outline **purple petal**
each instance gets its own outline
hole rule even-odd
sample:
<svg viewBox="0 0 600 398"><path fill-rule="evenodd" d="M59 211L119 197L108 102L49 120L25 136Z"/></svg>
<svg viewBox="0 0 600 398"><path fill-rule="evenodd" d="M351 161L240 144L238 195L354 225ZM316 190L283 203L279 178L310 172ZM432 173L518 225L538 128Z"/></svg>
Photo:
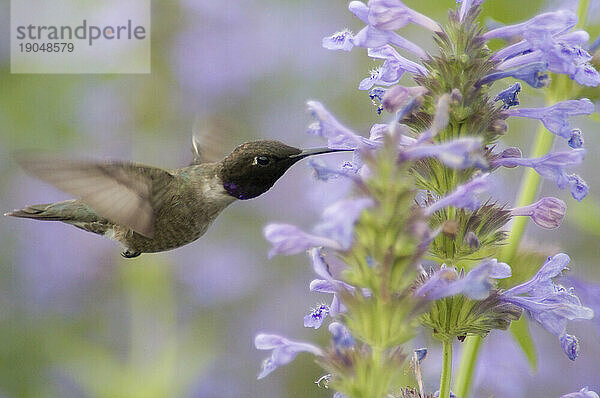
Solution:
<svg viewBox="0 0 600 398"><path fill-rule="evenodd" d="M592 114L595 110L594 105L588 98L577 100L571 100L560 102L550 107L538 108L526 108L512 109L507 111L510 116L524 117L536 119L540 120L549 131L566 139L570 138L572 129L569 125L567 118L571 116Z"/></svg>
<svg viewBox="0 0 600 398"><path fill-rule="evenodd" d="M391 64L390 68L394 68L400 70L404 70L414 74L418 74L427 75L428 73L427 69L420 65L403 57L390 45L386 45L375 48L368 48L368 56L372 58L387 60Z"/></svg>
<svg viewBox="0 0 600 398"><path fill-rule="evenodd" d="M572 195L576 200L580 201L589 193L589 188L586 182L582 178L575 174L572 174L567 176L568 181L570 189Z"/></svg>
<svg viewBox="0 0 600 398"><path fill-rule="evenodd" d="M586 64L578 65L575 69L575 71L570 77L578 83L585 86L595 87L600 85L600 74L590 63L584 63Z"/></svg>
<svg viewBox="0 0 600 398"><path fill-rule="evenodd" d="M273 349L285 345L287 340L281 336L272 334L260 334L255 337L255 348L262 350L266 350Z"/></svg>
<svg viewBox="0 0 600 398"><path fill-rule="evenodd" d="M309 352L316 356L322 356L323 352L320 348L308 343L292 341L278 335L258 334L255 339L255 345L257 349L266 350L273 349L270 359L269 357L263 362L261 370L257 378L260 379L264 378L278 367L286 364L292 361L299 352Z"/></svg>
<svg viewBox="0 0 600 398"><path fill-rule="evenodd" d="M425 213L428 217L435 212L445 207L450 206L475 210L480 207L480 202L477 196L487 190L490 184L488 180L489 173L485 173L458 187L451 193L446 196L441 198L425 209Z"/></svg>
<svg viewBox="0 0 600 398"><path fill-rule="evenodd" d="M332 50L336 50L351 51L354 45L353 43L354 37L349 30L342 30L344 31L337 32L329 36L322 39L322 46L327 49Z"/></svg>
<svg viewBox="0 0 600 398"><path fill-rule="evenodd" d="M510 167L520 166L533 168L540 176L554 181L559 189L563 189L569 186L571 190L572 195L575 199L580 200L587 195L588 189L587 185L583 179L576 175L568 175L564 169L572 166L581 164L584 158L586 151L582 147L571 151L551 153L539 158L500 157L492 161L492 166L499 167L499 166Z"/></svg>
<svg viewBox="0 0 600 398"><path fill-rule="evenodd" d="M267 240L274 246L269 253L269 259L278 254L291 255L300 253L314 247L329 247L336 250L342 249L339 243L331 239L306 233L294 225L284 224L269 224L264 229L264 234Z"/></svg>
<svg viewBox="0 0 600 398"><path fill-rule="evenodd" d="M479 156L471 156L471 153L480 150L482 146L482 139L479 137L463 137L451 141L447 141L440 144L418 144L408 147L400 155L400 159L410 159L414 160L429 157L435 157L448 166L457 169L462 169L482 165L483 159Z"/></svg>
<svg viewBox="0 0 600 398"><path fill-rule="evenodd" d="M332 322L328 328L329 331L332 335L334 347L338 350L342 350L352 348L354 345L354 339L347 328L341 323L337 322Z"/></svg>
<svg viewBox="0 0 600 398"><path fill-rule="evenodd" d="M489 31L482 35L485 40L493 38L509 38L515 36L525 36L529 38L546 34L555 34L563 32L571 28L577 24L578 19L576 14L569 10L558 10L560 11L546 13L538 15L527 21L519 24L501 27Z"/></svg>
<svg viewBox="0 0 600 398"><path fill-rule="evenodd" d="M577 357L579 353L579 344L578 340L576 336L570 335L565 333L559 337L559 340L562 348L565 353L570 360L574 361Z"/></svg>
<svg viewBox="0 0 600 398"><path fill-rule="evenodd" d="M596 392L588 390L587 386L583 388L578 392L571 393L563 395L559 398L599 398L599 396Z"/></svg>
<svg viewBox="0 0 600 398"><path fill-rule="evenodd" d="M323 211L322 220L315 228L315 233L340 243L343 250L348 249L352 243L353 233L353 228L354 224L364 209L374 205L372 198L361 198L357 199L348 199L339 201L328 207Z"/></svg>
<svg viewBox="0 0 600 398"><path fill-rule="evenodd" d="M460 0L456 3L460 2L461 6L459 12L459 21L463 21L466 14L472 7L476 7L480 5L483 1L484 0L464 0L460 1Z"/></svg>
<svg viewBox="0 0 600 398"><path fill-rule="evenodd" d="M368 4L369 10L368 19L368 23L379 29L386 30L396 30L405 26L409 23L417 24L433 31L441 31L440 25L428 17L417 12L404 5L400 0L369 0Z"/></svg>
<svg viewBox="0 0 600 398"><path fill-rule="evenodd" d="M434 300L454 294L448 287L458 280L459 276L454 268L443 267L433 273L429 279L415 290L414 296L418 297L422 297L430 300Z"/></svg>
<svg viewBox="0 0 600 398"><path fill-rule="evenodd" d="M356 134L344 126L335 119L331 113L329 113L321 103L316 101L308 101L307 104L308 109L316 120L309 128L308 132L315 135L320 136L327 139L329 148L334 149L353 149L363 145L369 147L376 147L377 145L371 142L366 138Z"/></svg>
<svg viewBox="0 0 600 398"><path fill-rule="evenodd" d="M542 295L554 292L554 283L551 281L565 270L570 261L570 257L564 253L559 253L548 258L544 264L532 279L508 290L503 294L510 295L529 294Z"/></svg>
<svg viewBox="0 0 600 398"><path fill-rule="evenodd" d="M313 309L310 314L306 315L304 318L304 327L310 327L316 329L320 328L325 319L330 313L329 306L322 304Z"/></svg>

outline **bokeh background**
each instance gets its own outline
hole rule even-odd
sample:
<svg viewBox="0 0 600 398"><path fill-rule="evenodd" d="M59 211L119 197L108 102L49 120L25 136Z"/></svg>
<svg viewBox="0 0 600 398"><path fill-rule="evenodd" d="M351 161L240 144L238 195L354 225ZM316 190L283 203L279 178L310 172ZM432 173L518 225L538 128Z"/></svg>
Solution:
<svg viewBox="0 0 600 398"><path fill-rule="evenodd" d="M64 224L0 218L0 397L200 397L329 397L332 393L312 383L322 375L310 357L302 355L264 380L255 380L261 361L268 354L254 349L253 337L262 330L324 343L328 330L304 329L301 320L311 307L329 298L308 292L313 273L305 256L266 258L269 246L262 236L262 226L271 221L291 222L310 229L324 206L348 192L345 182L318 183L306 164L298 164L269 192L254 200L235 203L225 211L201 240L180 249L130 260L121 258L117 245ZM360 48L348 54L321 49L321 38L345 27L358 31L362 24L347 11L346 1L294 0L205 0L155 1L152 5L152 74L144 75L10 75L9 46L9 1L0 3L0 124L0 209L4 211L30 204L66 199L66 195L20 171L10 155L17 150L36 149L74 156L129 159L167 168L182 166L191 161L190 140L193 122L217 127L228 148L252 139L267 138L302 147L322 144L304 132L310 120L304 109L306 99L319 99L347 125L366 134L372 122L387 122L386 115L378 116L366 93L357 90L358 82L376 65ZM585 386L600 390L600 321L572 325L570 330L581 338L581 357L574 363L565 358L556 339L536 326L531 329L538 345L539 369L534 373L507 333L491 333L477 377L477 397L557 397ZM572 255L571 275L587 282L600 280L600 157L599 122L580 119L575 122L585 131L588 157L578 172L590 183L590 195L580 204L547 182L542 192L562 197L570 207L567 220L559 230L547 232L530 226L526 242L554 251L560 248ZM487 0L483 21L510 23L531 17L537 10L554 6L544 1ZM428 390L437 390L439 367L438 346L423 333L414 343L430 347L430 354L423 364ZM529 148L537 125L530 121L511 120L506 142ZM496 195L510 205L522 173L513 169L498 174ZM404 3L441 21L455 0L422 1L408 0ZM429 33L410 26L402 34L431 49ZM520 102L531 107L543 103L540 93L525 86ZM584 297L587 305L600 301L600 286ZM590 19L592 37L600 32L599 20ZM345 155L332 155L327 161L337 162ZM600 15L597 3L589 15Z"/></svg>

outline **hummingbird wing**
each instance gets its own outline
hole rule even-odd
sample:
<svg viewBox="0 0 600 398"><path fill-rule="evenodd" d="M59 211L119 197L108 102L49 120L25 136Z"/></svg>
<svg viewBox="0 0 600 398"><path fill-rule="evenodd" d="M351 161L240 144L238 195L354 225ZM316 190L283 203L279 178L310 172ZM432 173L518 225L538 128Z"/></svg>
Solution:
<svg viewBox="0 0 600 398"><path fill-rule="evenodd" d="M206 120L202 120L197 117L193 125L192 144L193 161L189 165L195 165L208 162L216 162L222 159L227 153L224 149L226 146L222 132L224 129L219 126L220 122L213 118Z"/></svg>
<svg viewBox="0 0 600 398"><path fill-rule="evenodd" d="M116 161L102 162L79 160L61 160L47 156L17 157L17 162L30 174L57 187L65 192L80 198L101 216L110 220L116 224L129 227L144 236L152 238L154 231L155 210L159 208L166 198L170 183L174 180L174 176L167 171L162 169L129 162L120 162Z"/></svg>

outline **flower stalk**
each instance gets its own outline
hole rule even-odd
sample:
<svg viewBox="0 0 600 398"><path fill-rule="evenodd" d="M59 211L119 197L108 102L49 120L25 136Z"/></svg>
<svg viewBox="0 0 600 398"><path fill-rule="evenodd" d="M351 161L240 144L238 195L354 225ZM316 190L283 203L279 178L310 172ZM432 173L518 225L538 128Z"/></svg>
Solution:
<svg viewBox="0 0 600 398"><path fill-rule="evenodd" d="M483 340L480 336L470 336L466 340L453 390L461 397L468 397L471 389L478 356ZM522 217L518 217L513 220L506 244L501 251L500 258L509 263L513 262L521 242L529 219ZM527 169L524 173L524 177L521 181L516 200L517 207L524 206L532 202L535 198L540 186L541 176L532 169ZM577 86L571 83L563 76L555 76L554 81L545 93L545 105L550 105L562 99L575 98L577 94L572 91L579 91ZM536 132L530 157L535 158L542 156L551 150L554 140L554 135L550 134L543 125L539 125ZM578 28L584 27L591 0L580 0L578 10Z"/></svg>
<svg viewBox="0 0 600 398"><path fill-rule="evenodd" d="M588 98L552 103L558 96L552 91L546 108L521 108L518 95L523 85L514 82L493 98L489 88L504 77L517 78L537 89L548 83L547 71L558 71L585 85L600 84L600 76L588 63L587 53L564 43L565 31L575 26L577 16L568 10L542 14L524 23L485 33L476 21L482 0L462 1L456 13L452 13L445 27L394 0L370 0L367 4L353 0L348 8L367 25L356 36L347 30L323 39L324 48L347 51L366 46L368 56L384 63L358 86L367 91L380 115L384 110L392 114L390 124L373 124L368 138L353 132L316 101L307 102L315 121L308 131L327 140L329 147L355 150L353 158L337 168L315 161L311 163L319 180L349 179L355 183L355 197L329 205L311 233L281 222L265 226L265 236L273 245L270 255L290 255L308 251L315 273L321 278L311 281L309 290L334 295L330 305L320 304L304 317L304 326L317 329L330 319L331 347L323 348L270 334L259 334L256 348L274 350L263 364L262 377L302 352L312 353L327 374L327 386L337 391L334 398L363 398L413 397L416 389L400 385L407 356L402 347L423 327L442 343L443 359L438 396L449 398L452 375L452 342L468 339L454 389L462 397L467 397L481 340L493 329L505 330L524 312L558 338L562 350L573 361L579 353L579 339L567 332L567 321L590 318L592 313L571 290L553 282L565 270L570 258L562 252L550 257L531 280L505 290L497 289L498 281L512 276L511 265L520 266L515 254L529 216L539 227L551 229L559 227L567 207L563 201L549 196L535 201L541 175L554 181L559 189L569 187L573 197L579 201L589 192L586 182L577 174L567 174L566 169L581 164L584 155L582 130L570 126L567 116L588 114L594 110ZM539 128L531 158L523 158L518 147L498 151L497 144L506 133L508 117L526 117L538 120L549 130ZM488 195L492 173L501 168L528 167L518 202L512 208L498 204ZM418 50L395 32L410 22L432 30L439 54L431 56ZM524 40L493 55L485 44L486 37L506 37L520 34ZM570 151L550 153L554 134L569 140ZM418 86L405 88L397 84L402 74L410 72ZM422 55L416 63L401 56L393 46ZM513 217L512 237L503 228ZM504 72L499 65L512 65L516 68Z"/></svg>
<svg viewBox="0 0 600 398"><path fill-rule="evenodd" d="M439 398L450 398L450 391L452 370L453 356L453 349L451 341L443 341L442 345L443 349L442 366L442 370L440 384L440 389Z"/></svg>

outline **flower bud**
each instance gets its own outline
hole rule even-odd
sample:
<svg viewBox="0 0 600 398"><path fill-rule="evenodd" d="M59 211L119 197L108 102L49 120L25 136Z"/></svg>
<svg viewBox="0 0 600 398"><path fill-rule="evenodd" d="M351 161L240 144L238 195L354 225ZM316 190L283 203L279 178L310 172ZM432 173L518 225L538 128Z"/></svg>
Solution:
<svg viewBox="0 0 600 398"><path fill-rule="evenodd" d="M465 240L468 245L472 250L477 250L480 246L480 242L477 236L473 231L469 231L465 237Z"/></svg>
<svg viewBox="0 0 600 398"><path fill-rule="evenodd" d="M510 214L513 216L530 216L534 222L542 228L551 229L558 228L562 222L566 211L566 204L560 199L552 197L544 197L537 202L528 206L512 209Z"/></svg>

